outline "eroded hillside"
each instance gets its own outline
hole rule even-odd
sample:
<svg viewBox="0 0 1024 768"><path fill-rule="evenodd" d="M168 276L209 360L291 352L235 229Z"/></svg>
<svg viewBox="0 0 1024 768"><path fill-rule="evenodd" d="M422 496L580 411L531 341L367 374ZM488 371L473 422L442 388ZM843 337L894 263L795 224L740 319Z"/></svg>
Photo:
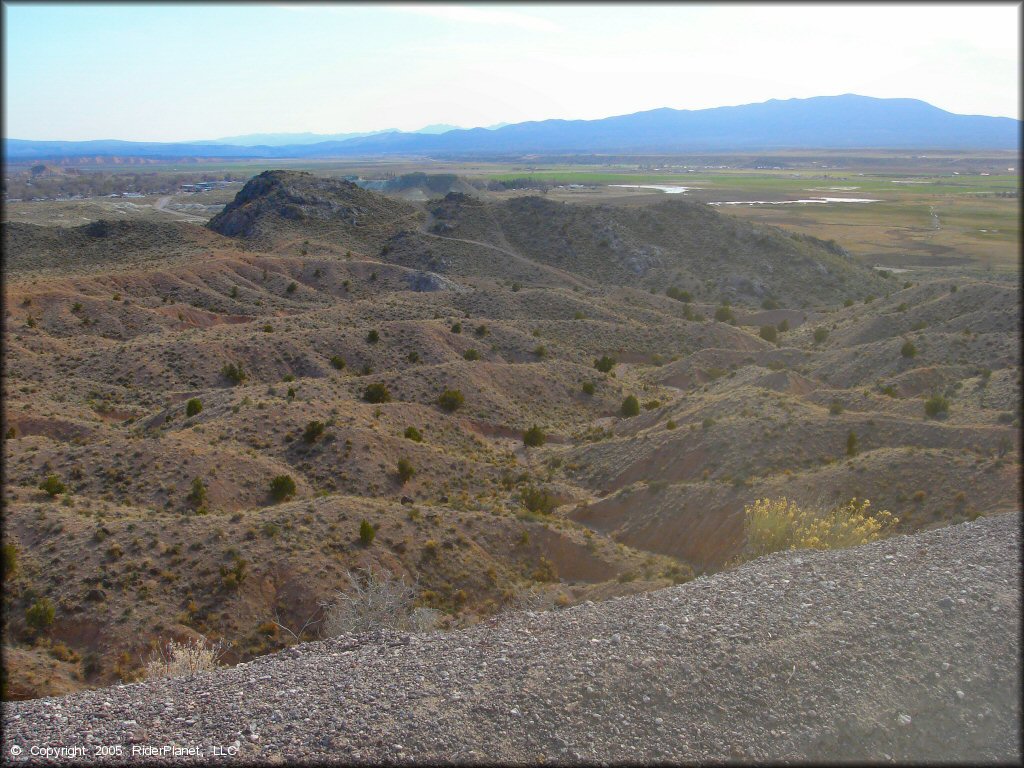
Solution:
<svg viewBox="0 0 1024 768"><path fill-rule="evenodd" d="M467 624L505 609L526 592L563 604L664 586L728 564L743 549L742 506L763 495L786 495L814 505L865 497L899 517L902 533L1013 508L1018 495L1020 390L1018 297L1014 286L990 280L887 277L856 263L836 245L739 223L704 206L670 200L647 208L561 206L533 197L493 203L456 194L420 205L307 174L275 171L254 178L208 227L121 222L60 231L5 224L5 540L17 548L17 568L7 589L8 696L29 697L133 678L155 641L199 633L229 641L232 662L283 647L326 598L347 585L346 569L379 565L417 580L422 602L444 612L450 624ZM40 634L26 625L26 610L45 597L56 607L53 624ZM275 501L270 481L285 474L295 482L294 494ZM620 406L629 394L639 399L640 415L623 417ZM66 487L51 497L38 486L52 474ZM540 426L545 444L525 447L523 432ZM363 519L377 528L372 544L358 540ZM947 409L928 416L925 400L943 398ZM414 471L400 478L401 459Z"/></svg>

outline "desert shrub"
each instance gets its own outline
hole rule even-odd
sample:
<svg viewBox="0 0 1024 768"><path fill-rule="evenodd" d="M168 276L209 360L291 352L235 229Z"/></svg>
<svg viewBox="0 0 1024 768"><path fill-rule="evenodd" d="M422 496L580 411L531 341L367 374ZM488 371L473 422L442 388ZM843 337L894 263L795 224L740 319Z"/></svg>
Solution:
<svg viewBox="0 0 1024 768"><path fill-rule="evenodd" d="M374 526L367 520L363 519L360 524L359 529L359 537L360 543L364 546L369 546L374 540L376 533Z"/></svg>
<svg viewBox="0 0 1024 768"><path fill-rule="evenodd" d="M234 362L225 364L221 371L223 376L234 385L238 385L242 383L246 380L247 376L244 371L241 363L235 364Z"/></svg>
<svg viewBox="0 0 1024 768"><path fill-rule="evenodd" d="M412 440L416 442L422 442L423 438L422 434L415 426L410 426L405 429L404 436L406 438Z"/></svg>
<svg viewBox="0 0 1024 768"><path fill-rule="evenodd" d="M383 403L391 401L391 395L389 390L383 383L377 382L368 385L364 390L361 398L368 403Z"/></svg>
<svg viewBox="0 0 1024 768"><path fill-rule="evenodd" d="M284 501L292 496L296 493L296 484L294 480L290 475L283 474L272 478L270 485L270 492L273 499L278 502Z"/></svg>
<svg viewBox="0 0 1024 768"><path fill-rule="evenodd" d="M187 497L188 504L195 509L201 509L205 503L207 495L207 490L201 478L193 478L190 491Z"/></svg>
<svg viewBox="0 0 1024 768"><path fill-rule="evenodd" d="M594 362L594 366L599 372L608 373L616 364L616 360L604 354L602 357Z"/></svg>
<svg viewBox="0 0 1024 768"><path fill-rule="evenodd" d="M201 401L197 398L190 398L186 404L186 416L191 417L200 413L203 409Z"/></svg>
<svg viewBox="0 0 1024 768"><path fill-rule="evenodd" d="M779 308L779 303L775 300L771 298L765 298L761 305L762 309L769 310L774 310Z"/></svg>
<svg viewBox="0 0 1024 768"><path fill-rule="evenodd" d="M365 338L365 341L370 344L376 344L379 340L380 336L378 330L370 330Z"/></svg>
<svg viewBox="0 0 1024 768"><path fill-rule="evenodd" d="M419 361L420 357L418 352L414 350L408 354L407 358L410 363L416 363Z"/></svg>
<svg viewBox="0 0 1024 768"><path fill-rule="evenodd" d="M557 507L557 502L554 496L546 490L534 487L530 487L523 489L520 493L520 498L523 505L527 510L533 513L550 514Z"/></svg>
<svg viewBox="0 0 1024 768"><path fill-rule="evenodd" d="M844 307L848 308L853 306L855 302L852 298L847 298L843 303Z"/></svg>
<svg viewBox="0 0 1024 768"><path fill-rule="evenodd" d="M50 474L42 481L38 487L52 497L65 492L66 488L64 484L56 474Z"/></svg>
<svg viewBox="0 0 1024 768"><path fill-rule="evenodd" d="M692 300L692 296L688 291L680 289L675 286L671 286L666 289L666 295L669 297L682 302L688 302Z"/></svg>
<svg viewBox="0 0 1024 768"><path fill-rule="evenodd" d="M881 387L880 392L892 398L897 397L897 392L895 386L890 384L885 386Z"/></svg>
<svg viewBox="0 0 1024 768"><path fill-rule="evenodd" d="M451 327L451 332L457 334L461 334L462 330L461 322L455 322Z"/></svg>
<svg viewBox="0 0 1024 768"><path fill-rule="evenodd" d="M666 429L671 430L672 430L676 429L678 425L677 424L674 420L670 419L666 424Z"/></svg>
<svg viewBox="0 0 1024 768"><path fill-rule="evenodd" d="M595 386L593 382L588 381L583 383L581 388L584 394L591 396L595 393Z"/></svg>
<svg viewBox="0 0 1024 768"><path fill-rule="evenodd" d="M194 675L198 673L217 669L220 665L219 661L224 651L223 643L211 644L204 638L194 638L190 641L178 642L172 639L155 650L147 662L145 668L145 677L149 679L184 677Z"/></svg>
<svg viewBox="0 0 1024 768"><path fill-rule="evenodd" d="M325 427L324 423L317 420L312 420L306 426L303 435L304 442L308 443L312 443L323 434Z"/></svg>
<svg viewBox="0 0 1024 768"><path fill-rule="evenodd" d="M11 578L17 571L18 566L17 559L18 551L16 547L13 543L7 543L2 546L3 575L4 579Z"/></svg>
<svg viewBox="0 0 1024 768"><path fill-rule="evenodd" d="M940 416L948 414L949 408L949 403L947 399L940 395L936 394L928 398L924 404L924 409L927 417L932 418L937 418Z"/></svg>
<svg viewBox="0 0 1024 768"><path fill-rule="evenodd" d="M524 432L523 441L526 446L533 447L541 447L546 441L546 435L538 426L534 425Z"/></svg>
<svg viewBox="0 0 1024 768"><path fill-rule="evenodd" d="M651 399L643 403L642 406L644 410L653 410L659 408L662 404L660 400L655 399Z"/></svg>
<svg viewBox="0 0 1024 768"><path fill-rule="evenodd" d="M533 351L534 355L539 358L543 358L547 356L548 353L545 345L538 345Z"/></svg>
<svg viewBox="0 0 1024 768"><path fill-rule="evenodd" d="M297 284L295 281L291 281L286 288L286 292L290 294L295 292L297 288Z"/></svg>
<svg viewBox="0 0 1024 768"><path fill-rule="evenodd" d="M428 608L416 607L417 590L415 585L407 583L403 577L394 577L390 571L383 569L379 574L369 570L362 571L361 575L347 574L351 587L349 592L336 594L333 602L324 606L324 619L321 626L323 635L331 637L346 633L365 633L383 629L405 632L422 632L431 630L436 626L439 612Z"/></svg>
<svg viewBox="0 0 1024 768"><path fill-rule="evenodd" d="M415 469L409 460L404 457L397 462L397 471L400 482L403 484L413 477L415 473Z"/></svg>
<svg viewBox="0 0 1024 768"><path fill-rule="evenodd" d="M771 325L760 326L759 333L760 338L773 343L777 341L777 331L775 326Z"/></svg>
<svg viewBox="0 0 1024 768"><path fill-rule="evenodd" d="M330 358L330 363L335 369L340 370L345 368L346 364L345 360L337 355L335 355Z"/></svg>
<svg viewBox="0 0 1024 768"><path fill-rule="evenodd" d="M34 602L26 611L25 617L27 625L33 630L37 632L41 632L45 630L53 624L55 616L55 607L50 599L46 597L42 597Z"/></svg>
<svg viewBox="0 0 1024 768"><path fill-rule="evenodd" d="M779 332L789 332L789 324L788 319L784 319L778 323L776 327Z"/></svg>
<svg viewBox="0 0 1024 768"><path fill-rule="evenodd" d="M464 359L468 361L474 361L479 360L480 356L479 352L475 349L471 348L466 350L463 354Z"/></svg>
<svg viewBox="0 0 1024 768"><path fill-rule="evenodd" d="M815 343L820 343L824 342L827 338L829 334L828 330L823 327L816 327L813 332L813 338Z"/></svg>
<svg viewBox="0 0 1024 768"><path fill-rule="evenodd" d="M736 319L735 315L730 307L724 304L717 308L714 315L714 319L721 322L726 322L732 324L736 324Z"/></svg>
<svg viewBox="0 0 1024 768"><path fill-rule="evenodd" d="M262 330L267 333L269 333L273 332L273 326L269 323L268 323L263 326Z"/></svg>
<svg viewBox="0 0 1024 768"><path fill-rule="evenodd" d="M874 541L892 530L899 520L886 511L871 514L869 501L854 499L825 511L800 507L794 502L783 497L775 499L763 498L745 507L745 530L747 542L746 554L752 558L778 551L808 548L815 549L833 549L854 546Z"/></svg>
<svg viewBox="0 0 1024 768"><path fill-rule="evenodd" d="M916 356L917 352L916 347L911 340L907 340L901 348L901 355L905 358L912 358Z"/></svg>
<svg viewBox="0 0 1024 768"><path fill-rule="evenodd" d="M638 399L633 395L628 395L623 401L620 410L621 415L624 417L632 417L638 415L640 412L640 405Z"/></svg>
<svg viewBox="0 0 1024 768"><path fill-rule="evenodd" d="M477 327L474 332L475 335L480 338L487 336L489 332L486 325L482 324Z"/></svg>
<svg viewBox="0 0 1024 768"><path fill-rule="evenodd" d="M855 456L858 450L857 445L857 437L854 431L850 430L848 434L846 444L846 452L847 456Z"/></svg>
<svg viewBox="0 0 1024 768"><path fill-rule="evenodd" d="M837 400L833 400L829 406L829 413L832 415L838 415L842 413L844 409L843 404Z"/></svg>
<svg viewBox="0 0 1024 768"><path fill-rule="evenodd" d="M442 409L448 412L454 412L464 405L464 397L460 390L450 390L446 389L438 398L437 402Z"/></svg>
<svg viewBox="0 0 1024 768"><path fill-rule="evenodd" d="M522 286L519 282L513 282L511 286L511 290L512 292L516 292L520 291Z"/></svg>

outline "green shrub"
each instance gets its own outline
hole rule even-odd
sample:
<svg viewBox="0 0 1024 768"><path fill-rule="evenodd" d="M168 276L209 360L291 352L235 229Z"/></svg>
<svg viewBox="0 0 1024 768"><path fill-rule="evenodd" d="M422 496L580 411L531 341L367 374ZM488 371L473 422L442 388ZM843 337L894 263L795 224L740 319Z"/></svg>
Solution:
<svg viewBox="0 0 1024 768"><path fill-rule="evenodd" d="M582 390L585 395L592 396L595 392L595 383L588 381L582 383Z"/></svg>
<svg viewBox="0 0 1024 768"><path fill-rule="evenodd" d="M415 475L415 470L409 459L403 458L397 462L397 471L400 482L404 484Z"/></svg>
<svg viewBox="0 0 1024 768"><path fill-rule="evenodd" d="M438 398L437 402L442 409L448 412L454 412L464 405L464 397L460 390L450 390L446 389Z"/></svg>
<svg viewBox="0 0 1024 768"><path fill-rule="evenodd" d="M293 281L289 283L285 291L290 294L295 292L297 288L297 283Z"/></svg>
<svg viewBox="0 0 1024 768"><path fill-rule="evenodd" d="M383 403L391 401L391 394L387 387L383 383L377 382L369 385L365 388L362 395L362 399L369 403Z"/></svg>
<svg viewBox="0 0 1024 768"><path fill-rule="evenodd" d="M846 444L846 454L851 457L856 455L858 450L857 445L857 438L855 433L851 430L848 434Z"/></svg>
<svg viewBox="0 0 1024 768"><path fill-rule="evenodd" d="M769 310L774 310L779 308L779 303L775 300L771 298L767 298L763 300L761 305L762 309Z"/></svg>
<svg viewBox="0 0 1024 768"><path fill-rule="evenodd" d="M610 372L616 364L616 360L604 354L602 357L594 362L594 366L599 372L606 373Z"/></svg>
<svg viewBox="0 0 1024 768"><path fill-rule="evenodd" d="M666 295L669 297L682 302L688 302L692 300L691 294L687 291L674 286L672 286L666 289Z"/></svg>
<svg viewBox="0 0 1024 768"><path fill-rule="evenodd" d="M17 571L18 566L17 561L17 557L18 551L16 546L12 543L5 543L2 547L3 573L4 580L12 577Z"/></svg>
<svg viewBox="0 0 1024 768"><path fill-rule="evenodd" d="M533 352L535 356L539 358L543 358L547 356L547 348L543 345L538 345Z"/></svg>
<svg viewBox="0 0 1024 768"><path fill-rule="evenodd" d="M455 322L451 327L451 332L457 334L461 334L462 330L461 322Z"/></svg>
<svg viewBox="0 0 1024 768"><path fill-rule="evenodd" d="M414 441L415 442L422 442L423 438L421 433L415 426L410 426L405 429L404 436L406 438Z"/></svg>
<svg viewBox="0 0 1024 768"><path fill-rule="evenodd" d="M191 417L200 413L203 409L201 401L197 398L190 398L186 404L186 416Z"/></svg>
<svg viewBox="0 0 1024 768"><path fill-rule="evenodd" d="M49 475L40 483L39 488L45 492L51 497L64 493L66 489L64 484L56 474Z"/></svg>
<svg viewBox="0 0 1024 768"><path fill-rule="evenodd" d="M207 495L207 490L202 480L198 477L193 479L190 492L186 498L190 506L195 509L200 509L204 506Z"/></svg>
<svg viewBox="0 0 1024 768"><path fill-rule="evenodd" d="M247 376L244 371L241 363L235 364L234 362L225 364L222 370L222 375L234 385L238 385L242 383L246 380Z"/></svg>
<svg viewBox="0 0 1024 768"><path fill-rule="evenodd" d="M408 354L407 358L410 363L417 363L420 358L418 351L413 351Z"/></svg>
<svg viewBox="0 0 1024 768"><path fill-rule="evenodd" d="M949 408L949 402L945 397L936 394L932 396L925 401L924 408L926 415L931 418L936 418L948 414Z"/></svg>
<svg viewBox="0 0 1024 768"><path fill-rule="evenodd" d="M34 602L32 606L26 610L26 622L31 629L41 632L51 626L55 617L55 607L49 598L43 597Z"/></svg>
<svg viewBox="0 0 1024 768"><path fill-rule="evenodd" d="M827 338L829 334L828 330L822 327L814 328L813 334L813 338L815 343L820 343L824 342Z"/></svg>
<svg viewBox="0 0 1024 768"><path fill-rule="evenodd" d="M541 447L546 441L546 435L538 426L534 425L524 432L523 439L524 445L531 447Z"/></svg>
<svg viewBox="0 0 1024 768"><path fill-rule="evenodd" d="M677 428L677 424L674 420L670 419L666 424L666 429L671 430L673 430Z"/></svg>
<svg viewBox="0 0 1024 768"><path fill-rule="evenodd" d="M842 413L844 409L843 404L837 400L833 400L829 406L829 413L832 415L838 415Z"/></svg>
<svg viewBox="0 0 1024 768"><path fill-rule="evenodd" d="M263 331L267 333L273 332L273 326L268 323L263 326Z"/></svg>
<svg viewBox="0 0 1024 768"><path fill-rule="evenodd" d="M489 332L487 326L482 324L477 327L474 332L476 336L482 338L488 335Z"/></svg>
<svg viewBox="0 0 1024 768"><path fill-rule="evenodd" d="M345 360L337 355L335 355L330 358L330 363L335 369L340 370L345 368L346 364Z"/></svg>
<svg viewBox="0 0 1024 768"><path fill-rule="evenodd" d="M525 508L532 513L549 514L554 511L557 505L557 501L554 496L546 490L533 487L529 487L521 491L520 496L521 501Z"/></svg>
<svg viewBox="0 0 1024 768"><path fill-rule="evenodd" d="M281 502L293 496L296 492L296 483L290 475L284 474L273 478L270 484L270 490L272 498L277 502Z"/></svg>
<svg viewBox="0 0 1024 768"><path fill-rule="evenodd" d="M367 546L371 545L375 537L376 533L374 526L365 519L363 519L360 524L359 531L359 540L363 546Z"/></svg>
<svg viewBox="0 0 1024 768"><path fill-rule="evenodd" d="M784 319L780 321L776 327L780 333L784 332L788 332L790 327L789 324L788 319Z"/></svg>
<svg viewBox="0 0 1024 768"><path fill-rule="evenodd" d="M917 352L916 346L914 345L912 341L908 340L903 345L901 348L901 355L905 358L912 358L916 356Z"/></svg>
<svg viewBox="0 0 1024 768"><path fill-rule="evenodd" d="M376 344L379 340L380 336L378 330L370 330L367 334L365 341L370 344Z"/></svg>
<svg viewBox="0 0 1024 768"><path fill-rule="evenodd" d="M623 401L621 407L620 412L623 417L634 417L640 413L640 405L638 399L633 395L628 395Z"/></svg>
<svg viewBox="0 0 1024 768"><path fill-rule="evenodd" d="M760 327L759 334L760 337L765 340L773 343L777 341L777 331L775 326L769 325Z"/></svg>
<svg viewBox="0 0 1024 768"><path fill-rule="evenodd" d="M465 351L463 355L464 359L468 361L474 361L479 360L480 356L476 349L470 348Z"/></svg>
<svg viewBox="0 0 1024 768"><path fill-rule="evenodd" d="M730 307L724 304L717 308L714 315L714 319L721 322L726 322L732 324L736 324L736 319L735 315Z"/></svg>
<svg viewBox="0 0 1024 768"><path fill-rule="evenodd" d="M315 419L307 424L303 434L303 440L307 443L312 443L323 434L325 427L324 423Z"/></svg>
<svg viewBox="0 0 1024 768"><path fill-rule="evenodd" d="M849 298L844 301L843 306L848 308L853 306L855 302L852 298Z"/></svg>

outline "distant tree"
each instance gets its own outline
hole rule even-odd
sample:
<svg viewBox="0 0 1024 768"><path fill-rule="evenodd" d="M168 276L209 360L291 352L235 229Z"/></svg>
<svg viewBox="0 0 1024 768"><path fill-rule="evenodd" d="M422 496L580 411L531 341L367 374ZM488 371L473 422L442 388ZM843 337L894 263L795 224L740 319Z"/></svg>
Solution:
<svg viewBox="0 0 1024 768"><path fill-rule="evenodd" d="M196 477L192 481L190 493L188 494L187 501L191 507L198 510L204 507L207 495L207 490L203 482L200 478Z"/></svg>
<svg viewBox="0 0 1024 768"><path fill-rule="evenodd" d="M379 382L368 385L364 390L362 397L364 401L371 403L383 403L391 401L391 395L385 384Z"/></svg>
<svg viewBox="0 0 1024 768"><path fill-rule="evenodd" d="M191 417L200 413L203 409L201 401L197 398L192 398L187 401L186 408L186 413L187 417Z"/></svg>
<svg viewBox="0 0 1024 768"><path fill-rule="evenodd" d="M222 375L234 385L238 385L242 383L246 380L247 376L244 371L241 363L236 364L232 362L224 365L222 369Z"/></svg>
<svg viewBox="0 0 1024 768"><path fill-rule="evenodd" d="M404 484L415 475L415 470L409 459L403 458L397 462L397 471L400 482Z"/></svg>
<svg viewBox="0 0 1024 768"><path fill-rule="evenodd" d="M538 426L534 425L524 432L523 441L526 446L533 447L541 447L546 441L546 435Z"/></svg>
<svg viewBox="0 0 1024 768"><path fill-rule="evenodd" d="M640 405L638 399L633 395L628 395L623 401L621 407L620 412L623 417L634 417L640 413Z"/></svg>
<svg viewBox="0 0 1024 768"><path fill-rule="evenodd" d="M271 496L275 501L279 502L283 501L292 496L296 493L296 484L293 478L287 474L283 474L273 478L270 485Z"/></svg>
<svg viewBox="0 0 1024 768"><path fill-rule="evenodd" d="M459 409L464 403L464 397L460 390L450 390L446 389L438 398L438 403L442 409L449 412L453 412Z"/></svg>
<svg viewBox="0 0 1024 768"><path fill-rule="evenodd" d="M374 540L376 532L373 525L369 523L366 519L363 519L360 524L359 531L359 539L363 546L370 546Z"/></svg>
<svg viewBox="0 0 1024 768"><path fill-rule="evenodd" d="M50 474L40 483L39 488L45 492L51 497L64 493L66 489L64 484L56 474Z"/></svg>
<svg viewBox="0 0 1024 768"><path fill-rule="evenodd" d="M594 366L599 372L606 373L612 370L612 369L616 364L616 360L604 354L600 359L595 360Z"/></svg>
<svg viewBox="0 0 1024 768"><path fill-rule="evenodd" d="M303 434L303 440L307 443L312 443L323 434L325 427L324 423L315 419L307 424Z"/></svg>

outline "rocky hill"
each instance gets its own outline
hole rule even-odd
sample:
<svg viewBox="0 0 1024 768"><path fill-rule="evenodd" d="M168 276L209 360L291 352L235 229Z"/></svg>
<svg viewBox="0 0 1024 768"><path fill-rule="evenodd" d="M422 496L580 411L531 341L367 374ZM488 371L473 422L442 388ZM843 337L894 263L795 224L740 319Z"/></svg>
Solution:
<svg viewBox="0 0 1024 768"><path fill-rule="evenodd" d="M293 648L228 670L92 691L64 698L4 704L3 750L82 745L90 756L98 745L120 745L122 757L145 745L198 749L199 755L165 758L162 762L206 762L216 746L248 762L425 763L595 763L743 761L1000 762L1020 762L1020 514L1008 514L841 551L779 553L719 574L651 593L541 613L512 613L470 629L446 633L349 635Z"/></svg>

